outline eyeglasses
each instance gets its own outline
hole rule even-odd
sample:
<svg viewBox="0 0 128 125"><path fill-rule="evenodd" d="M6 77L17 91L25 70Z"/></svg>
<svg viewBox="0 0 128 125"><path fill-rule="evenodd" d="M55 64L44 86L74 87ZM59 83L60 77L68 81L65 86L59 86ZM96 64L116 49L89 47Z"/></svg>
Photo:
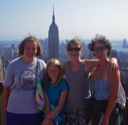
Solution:
<svg viewBox="0 0 128 125"><path fill-rule="evenodd" d="M74 51L72 50L76 51L80 51L82 49L78 47L73 48L71 47L67 49L70 51Z"/></svg>
<svg viewBox="0 0 128 125"><path fill-rule="evenodd" d="M104 46L100 46L98 47L94 47L93 51L102 51L106 49L106 47Z"/></svg>

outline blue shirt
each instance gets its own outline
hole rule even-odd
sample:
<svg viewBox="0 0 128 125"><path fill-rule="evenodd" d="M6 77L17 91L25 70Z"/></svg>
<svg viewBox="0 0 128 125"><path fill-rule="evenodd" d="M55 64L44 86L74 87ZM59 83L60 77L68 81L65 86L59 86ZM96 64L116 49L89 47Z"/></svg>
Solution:
<svg viewBox="0 0 128 125"><path fill-rule="evenodd" d="M107 81L105 80L95 80L94 88L95 92L94 91L94 96L96 100L108 100L110 95L109 89L109 85Z"/></svg>
<svg viewBox="0 0 128 125"><path fill-rule="evenodd" d="M69 89L68 86L69 85L65 82L67 81L61 80L59 84L57 85L59 86L53 86L55 85L51 83L49 87L47 88L46 89L47 94L50 102L52 105L57 106L58 104L61 93L62 92Z"/></svg>
<svg viewBox="0 0 128 125"><path fill-rule="evenodd" d="M53 86L55 85L51 83L49 87L46 87L46 85L44 85L48 96L48 98L50 102L51 106L51 110L52 110L58 105L61 93L62 92L66 90L67 92L69 89L68 84L65 80L61 80L57 86ZM65 104L59 113L59 115L60 119L64 119L65 106Z"/></svg>

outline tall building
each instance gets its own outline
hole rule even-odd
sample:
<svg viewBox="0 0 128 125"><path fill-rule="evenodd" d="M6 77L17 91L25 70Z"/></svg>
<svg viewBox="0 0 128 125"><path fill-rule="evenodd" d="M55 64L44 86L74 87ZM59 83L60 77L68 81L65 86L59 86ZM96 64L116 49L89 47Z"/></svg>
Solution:
<svg viewBox="0 0 128 125"><path fill-rule="evenodd" d="M126 48L127 47L126 43L126 39L124 39L123 42L123 47Z"/></svg>
<svg viewBox="0 0 128 125"><path fill-rule="evenodd" d="M49 28L48 35L48 59L55 58L59 58L59 34L58 27L55 22L54 8L53 6L53 10L52 23Z"/></svg>

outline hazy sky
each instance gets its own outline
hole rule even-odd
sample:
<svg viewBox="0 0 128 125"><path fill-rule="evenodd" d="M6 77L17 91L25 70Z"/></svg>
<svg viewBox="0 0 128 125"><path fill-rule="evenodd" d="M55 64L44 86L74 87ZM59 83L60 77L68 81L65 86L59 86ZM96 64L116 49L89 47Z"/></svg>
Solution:
<svg viewBox="0 0 128 125"><path fill-rule="evenodd" d="M0 40L17 40L22 39L28 35L31 34L37 37L37 38L41 38L43 39L48 37L48 30L51 23L52 22L53 6L54 4L55 14L55 21L58 26L59 30L59 38L62 39L69 39L75 37L77 37L83 39L89 39L93 38L96 34L100 34L104 35L109 39L121 39L121 40L125 38L128 39L128 0L0 0Z"/></svg>

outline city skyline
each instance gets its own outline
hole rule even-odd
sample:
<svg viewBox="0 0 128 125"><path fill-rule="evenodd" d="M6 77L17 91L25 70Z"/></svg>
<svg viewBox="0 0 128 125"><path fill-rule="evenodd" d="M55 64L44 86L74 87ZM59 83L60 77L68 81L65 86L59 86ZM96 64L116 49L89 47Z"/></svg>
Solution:
<svg viewBox="0 0 128 125"><path fill-rule="evenodd" d="M128 18L127 14L128 10L127 4L128 6L128 1L126 0L112 0L114 1L108 0L100 0L96 1L92 0L80 0L82 1L76 0L67 0L63 2L59 0L47 0L49 1L41 0L36 1L34 0L23 0L19 1L15 0L7 0L9 1L0 0L0 19L1 17L0 26L0 41L3 40L18 40L22 39L28 35L30 34L35 36L40 39L48 38L48 31L50 24L51 26L52 20L53 7L54 5L55 15L55 21L58 26L59 32L59 36L60 40L65 39L70 39L76 37L82 39L90 39L94 38L96 34L100 34L104 35L109 39L117 40L118 39L122 40L125 38L127 41L128 37L128 28L127 26Z"/></svg>

